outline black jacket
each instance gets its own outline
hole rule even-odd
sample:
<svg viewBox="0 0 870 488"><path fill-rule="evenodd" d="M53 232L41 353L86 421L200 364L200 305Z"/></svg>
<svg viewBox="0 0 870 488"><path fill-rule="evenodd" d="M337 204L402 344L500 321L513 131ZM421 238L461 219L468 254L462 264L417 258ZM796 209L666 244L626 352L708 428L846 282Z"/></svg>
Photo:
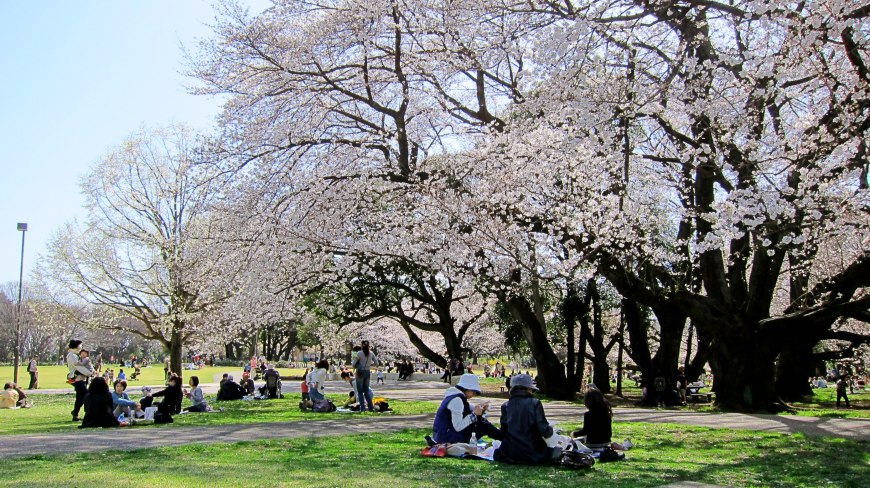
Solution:
<svg viewBox="0 0 870 488"><path fill-rule="evenodd" d="M245 390L238 384L233 381L226 381L220 388L216 399L219 401L240 400L245 394Z"/></svg>
<svg viewBox="0 0 870 488"><path fill-rule="evenodd" d="M113 402L111 394L107 392L104 394L96 394L88 393L84 404L85 414L80 428L95 427L118 427L119 423L113 414Z"/></svg>
<svg viewBox="0 0 870 488"><path fill-rule="evenodd" d="M530 392L523 390L512 391L510 400L501 406L501 423L502 441L501 445L495 452L495 460L518 464L548 464L552 459L553 448L547 447L544 439L553 435L553 430L546 419L543 407L540 401L532 396Z"/></svg>
<svg viewBox="0 0 870 488"><path fill-rule="evenodd" d="M609 414L604 411L595 412L591 411L584 412L584 424L581 430L574 432L576 436L587 435L586 444L602 444L611 442L612 432L612 420Z"/></svg>
<svg viewBox="0 0 870 488"><path fill-rule="evenodd" d="M165 397L158 406L159 411L172 414L176 414L181 411L181 407L183 395L182 389L180 385L170 386L159 392L153 394L152 397Z"/></svg>

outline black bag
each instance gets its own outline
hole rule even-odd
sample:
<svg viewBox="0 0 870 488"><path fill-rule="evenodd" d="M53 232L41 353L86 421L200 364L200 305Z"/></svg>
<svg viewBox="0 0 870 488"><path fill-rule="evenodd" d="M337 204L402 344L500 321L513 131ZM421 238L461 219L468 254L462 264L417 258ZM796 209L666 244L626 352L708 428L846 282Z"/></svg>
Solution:
<svg viewBox="0 0 870 488"><path fill-rule="evenodd" d="M589 469L595 464L595 460L592 455L571 450L567 450L563 452L558 464L564 468L577 470L582 469Z"/></svg>
<svg viewBox="0 0 870 488"><path fill-rule="evenodd" d="M154 416L154 424L160 424L173 423L174 421L171 415L165 412L157 411Z"/></svg>

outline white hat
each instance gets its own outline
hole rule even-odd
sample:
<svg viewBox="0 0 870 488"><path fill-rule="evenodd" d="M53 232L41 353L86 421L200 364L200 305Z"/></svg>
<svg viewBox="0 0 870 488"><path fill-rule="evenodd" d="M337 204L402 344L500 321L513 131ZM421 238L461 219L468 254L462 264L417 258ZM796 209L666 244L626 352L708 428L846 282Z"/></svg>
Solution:
<svg viewBox="0 0 870 488"><path fill-rule="evenodd" d="M477 375L472 373L468 373L461 376L457 386L467 390L473 391L479 394L481 391L480 386L479 379Z"/></svg>

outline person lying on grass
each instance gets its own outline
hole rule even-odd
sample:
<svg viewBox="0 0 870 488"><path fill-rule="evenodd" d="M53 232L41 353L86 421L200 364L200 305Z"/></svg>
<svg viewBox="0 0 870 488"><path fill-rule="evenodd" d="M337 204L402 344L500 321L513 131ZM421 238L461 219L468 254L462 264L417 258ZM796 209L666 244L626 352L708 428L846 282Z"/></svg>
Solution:
<svg viewBox="0 0 870 488"><path fill-rule="evenodd" d="M80 428L111 427L118 427L119 423L116 416L113 413L113 402L107 382L101 377L97 377L92 380L85 398L84 407L85 413Z"/></svg>
<svg viewBox="0 0 870 488"><path fill-rule="evenodd" d="M532 393L538 390L529 374L518 374L511 377L510 384L510 399L501 406L501 445L494 451L493 458L497 461L518 464L536 465L555 464L561 456L563 449L555 443L559 437L550 425L545 416L542 404Z"/></svg>
<svg viewBox="0 0 870 488"><path fill-rule="evenodd" d="M496 439L502 439L502 433L483 417L488 408L488 403L481 404L471 407L468 400L480 395L480 385L478 377L474 374L463 374L457 385L446 390L443 400L437 411L433 427L433 437L435 443L468 443L474 433L479 440L483 435Z"/></svg>

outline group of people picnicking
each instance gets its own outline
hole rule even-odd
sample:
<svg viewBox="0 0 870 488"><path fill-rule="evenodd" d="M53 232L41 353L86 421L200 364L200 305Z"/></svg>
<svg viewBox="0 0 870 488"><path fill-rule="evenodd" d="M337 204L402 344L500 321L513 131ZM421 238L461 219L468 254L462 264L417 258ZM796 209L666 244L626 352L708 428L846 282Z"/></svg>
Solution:
<svg viewBox="0 0 870 488"><path fill-rule="evenodd" d="M510 399L501 405L500 427L496 427L486 419L490 406L489 401L474 405L468 401L482 394L478 376L470 372L461 376L456 386L448 388L436 413L432 435L425 438L430 447L441 444L452 445L470 445L473 453L478 453L477 444L485 435L494 441L487 451L493 460L516 464L539 465L559 463L567 451L579 447L593 454L597 450L614 452L629 449L632 445L629 440L621 444L612 442L612 410L604 395L591 384L585 393L584 402L588 410L584 415L583 427L568 436L560 435L547 420L542 403L533 395L538 390L529 374L515 374L509 379ZM616 459L624 456L616 453Z"/></svg>

